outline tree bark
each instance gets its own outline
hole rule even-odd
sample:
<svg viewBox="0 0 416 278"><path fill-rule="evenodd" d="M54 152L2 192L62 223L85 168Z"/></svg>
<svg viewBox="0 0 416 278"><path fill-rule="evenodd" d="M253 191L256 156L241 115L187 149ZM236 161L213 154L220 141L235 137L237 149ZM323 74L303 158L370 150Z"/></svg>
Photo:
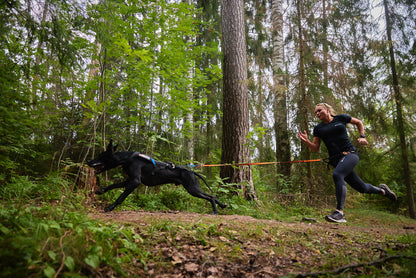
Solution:
<svg viewBox="0 0 416 278"><path fill-rule="evenodd" d="M291 158L288 129L287 106L286 94L287 90L284 83L284 77L283 73L284 69L284 56L283 33L283 23L282 4L282 0L272 0L272 17L273 39L273 54L272 58L274 82L274 86L273 90L274 94L274 115L275 125L274 125L276 140L276 157L277 161L289 161ZM291 163L284 163L282 164L277 164L277 173L289 177L291 170Z"/></svg>
<svg viewBox="0 0 416 278"><path fill-rule="evenodd" d="M250 151L247 142L247 135L249 131L249 108L248 103L247 70L246 45L244 17L244 0L222 0L223 55L223 125L222 150L222 163L241 163L250 161ZM251 170L250 166L238 167L227 166L221 168L220 176L226 182L236 184L246 199L252 200L256 200L257 197L252 180Z"/></svg>
<svg viewBox="0 0 416 278"><path fill-rule="evenodd" d="M187 140L186 145L188 153L189 159L191 161L193 161L195 157L195 153L194 134L194 109L192 108L187 112L186 117L186 121L188 122L189 126L189 137L185 140ZM189 84L188 87L189 92L188 93L188 99L191 104L194 100L192 84ZM194 74L194 69L191 65L188 71L188 76L189 80L193 80ZM192 37L188 36L184 39L189 43L191 42L191 38ZM192 1L191 0L187 0L187 5L192 5Z"/></svg>
<svg viewBox="0 0 416 278"><path fill-rule="evenodd" d="M399 135L400 145L402 157L402 168L404 176L407 189L407 198L409 210L409 214L412 219L416 219L416 213L415 208L413 191L408 156L408 151L406 139L405 135L403 114L402 101L402 96L400 91L398 79L394 54L394 49L392 41L392 25L387 0L383 0L385 11L387 36L389 49L390 60L390 64L392 76L394 96L395 101L396 105L396 111L397 123L396 128Z"/></svg>
<svg viewBox="0 0 416 278"><path fill-rule="evenodd" d="M307 109L307 102L306 87L305 72L304 57L305 59L304 48L303 36L302 19L302 10L301 1L297 0L296 4L297 6L298 23L299 43L299 89L301 97L300 105L301 123L301 130L305 130L309 132L308 116ZM307 167L307 179L306 182L309 190L312 183L313 178L311 165L309 162L306 167ZM309 148L302 144L302 152L304 155L306 160L311 160L311 154Z"/></svg>
<svg viewBox="0 0 416 278"><path fill-rule="evenodd" d="M324 88L328 90L328 54L329 50L328 35L327 31L328 27L327 11L327 7L326 0L323 0L322 4L323 14L323 65L324 83Z"/></svg>

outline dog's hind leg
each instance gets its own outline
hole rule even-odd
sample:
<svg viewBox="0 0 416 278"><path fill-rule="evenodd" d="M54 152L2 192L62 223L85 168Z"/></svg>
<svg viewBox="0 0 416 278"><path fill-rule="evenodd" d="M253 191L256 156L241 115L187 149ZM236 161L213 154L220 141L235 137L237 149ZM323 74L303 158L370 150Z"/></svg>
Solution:
<svg viewBox="0 0 416 278"><path fill-rule="evenodd" d="M213 208L213 214L218 214L215 204L218 204L222 209L223 207L223 209L227 207L227 204L224 204L220 202L217 198L208 194L204 192L201 193L206 196L211 203Z"/></svg>
<svg viewBox="0 0 416 278"><path fill-rule="evenodd" d="M216 203L222 208L223 208L223 209L227 207L227 204L219 202L219 200L217 198L213 197L214 198Z"/></svg>
<svg viewBox="0 0 416 278"><path fill-rule="evenodd" d="M208 201L212 204L213 212L212 214L218 214L218 211L216 207L216 204L220 205L221 208L225 208L227 206L226 205L219 202L215 197L208 194L204 192L200 189L199 183L193 184L190 187L189 184L185 184L183 183L184 188L193 196L199 198L204 199Z"/></svg>
<svg viewBox="0 0 416 278"><path fill-rule="evenodd" d="M219 204L219 201L214 197L206 193L201 191L200 195L195 197L197 197L202 198L207 200L212 203L213 213L211 214L218 214L217 207L216 209L216 205L217 201Z"/></svg>
<svg viewBox="0 0 416 278"><path fill-rule="evenodd" d="M205 193L201 190L198 181L197 184L199 186L195 186L203 193L201 194L205 194L208 199L209 197L209 201L212 203L213 202L214 214L216 210L215 204L217 204L222 208L226 208L227 206L227 204L223 204L216 198L215 197ZM192 171L189 172L191 172L202 180L210 190L212 192L213 192L211 188L207 182L201 175L196 172ZM199 192L198 194L200 194Z"/></svg>
<svg viewBox="0 0 416 278"><path fill-rule="evenodd" d="M97 189L95 192L95 194L99 195L103 194L108 191L117 188L123 188L127 186L128 185L128 181L123 181L123 182L112 184L106 187L102 187Z"/></svg>
<svg viewBox="0 0 416 278"><path fill-rule="evenodd" d="M219 201L217 198L206 193L201 190L202 191L198 194L199 195L194 197L197 197L202 198L208 200L210 202L211 202L213 209L213 214L218 214L217 207L216 209L216 204L217 204L222 208L226 208L227 206L227 204L224 204L220 202Z"/></svg>

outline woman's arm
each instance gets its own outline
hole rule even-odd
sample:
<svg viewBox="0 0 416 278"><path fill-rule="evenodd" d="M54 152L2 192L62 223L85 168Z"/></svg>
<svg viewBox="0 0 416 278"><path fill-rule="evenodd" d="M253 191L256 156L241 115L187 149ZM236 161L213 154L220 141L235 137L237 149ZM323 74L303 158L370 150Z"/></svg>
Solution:
<svg viewBox="0 0 416 278"><path fill-rule="evenodd" d="M321 140L319 137L314 137L312 142L310 141L306 132L305 130L303 133L300 131L299 130L298 137L305 143L306 143L309 148L314 152L318 152L320 148Z"/></svg>
<svg viewBox="0 0 416 278"><path fill-rule="evenodd" d="M364 130L364 126L361 120L357 119L358 118L351 117L351 119L350 123L357 126L357 128L360 134L360 136L362 135L364 136L365 134ZM363 145L367 145L368 143L365 137L363 138L364 137L359 137L358 139L358 143Z"/></svg>

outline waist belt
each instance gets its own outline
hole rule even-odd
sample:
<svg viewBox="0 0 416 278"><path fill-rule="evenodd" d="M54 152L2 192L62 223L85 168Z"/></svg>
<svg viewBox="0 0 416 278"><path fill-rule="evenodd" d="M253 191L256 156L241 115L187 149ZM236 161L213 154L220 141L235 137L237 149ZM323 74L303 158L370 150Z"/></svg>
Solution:
<svg viewBox="0 0 416 278"><path fill-rule="evenodd" d="M352 151L345 151L327 158L323 159L324 162L327 163L327 167L329 170L329 165L335 166L331 164L331 159L332 161L335 160L339 161L338 160L343 156L345 156L351 153L356 153L359 151L355 150L350 150Z"/></svg>
<svg viewBox="0 0 416 278"><path fill-rule="evenodd" d="M344 156L351 153L356 153L356 151L352 150L354 151L342 152L342 153Z"/></svg>

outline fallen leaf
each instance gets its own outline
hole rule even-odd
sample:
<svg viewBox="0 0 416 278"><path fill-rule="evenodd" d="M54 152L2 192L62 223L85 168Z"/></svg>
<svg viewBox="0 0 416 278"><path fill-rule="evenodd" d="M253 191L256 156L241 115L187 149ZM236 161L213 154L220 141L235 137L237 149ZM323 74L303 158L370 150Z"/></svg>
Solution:
<svg viewBox="0 0 416 278"><path fill-rule="evenodd" d="M217 267L212 266L208 268L208 271L211 275L212 278L212 275L217 274L219 271Z"/></svg>
<svg viewBox="0 0 416 278"><path fill-rule="evenodd" d="M229 242L229 240L223 236L219 236L219 239L224 242Z"/></svg>
<svg viewBox="0 0 416 278"><path fill-rule="evenodd" d="M185 270L188 272L197 272L199 268L199 265L198 265L194 263L188 263L186 264L185 265Z"/></svg>
<svg viewBox="0 0 416 278"><path fill-rule="evenodd" d="M172 258L172 264L174 265L181 264L183 262L179 256L177 255L173 255Z"/></svg>

